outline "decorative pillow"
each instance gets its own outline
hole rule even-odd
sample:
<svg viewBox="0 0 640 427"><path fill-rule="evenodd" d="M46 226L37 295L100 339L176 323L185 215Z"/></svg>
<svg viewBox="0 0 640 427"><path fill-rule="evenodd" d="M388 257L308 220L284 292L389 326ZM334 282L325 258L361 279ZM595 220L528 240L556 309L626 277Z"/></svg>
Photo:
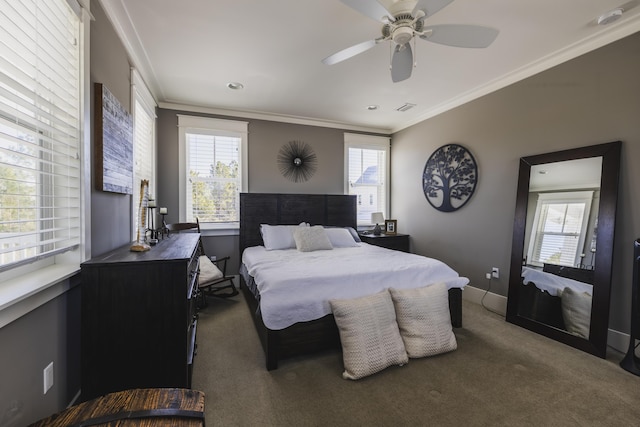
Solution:
<svg viewBox="0 0 640 427"><path fill-rule="evenodd" d="M359 298L342 300L333 300L329 301L339 332L342 344L344 369L343 379L359 379L381 371L392 365L405 365L409 360L399 332L393 305L389 292L385 290L375 294Z"/></svg>
<svg viewBox="0 0 640 427"><path fill-rule="evenodd" d="M293 236L293 231L299 228L309 227L309 224L304 222L297 225L275 225L261 224L260 229L265 249L268 250L276 250L297 248Z"/></svg>
<svg viewBox="0 0 640 427"><path fill-rule="evenodd" d="M358 243L354 239L351 233L347 229L343 228L325 228L325 231L333 247L359 247Z"/></svg>
<svg viewBox="0 0 640 427"><path fill-rule="evenodd" d="M295 247L302 252L307 252L319 250L331 250L333 248L324 228L321 226L313 226L311 227L299 227L293 232L293 236L295 243Z"/></svg>
<svg viewBox="0 0 640 427"><path fill-rule="evenodd" d="M200 273L198 277L198 282L199 286L205 286L223 277L223 274L217 266L207 257L207 256L203 255L199 257L199 263Z"/></svg>
<svg viewBox="0 0 640 427"><path fill-rule="evenodd" d="M590 319L592 303L592 296L585 292L578 292L566 286L561 295L561 308L566 330L570 333L588 339L590 331Z"/></svg>
<svg viewBox="0 0 640 427"><path fill-rule="evenodd" d="M448 291L445 283L437 283L426 287L411 289L398 289L390 288L389 291L393 301L400 333L409 357L417 358L436 355L457 349L457 342L452 327L449 308Z"/></svg>

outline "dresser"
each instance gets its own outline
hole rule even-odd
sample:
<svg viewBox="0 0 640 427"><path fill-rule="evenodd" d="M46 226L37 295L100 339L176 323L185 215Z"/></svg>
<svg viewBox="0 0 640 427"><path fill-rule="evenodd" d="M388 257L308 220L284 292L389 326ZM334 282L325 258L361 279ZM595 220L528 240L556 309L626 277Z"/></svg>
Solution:
<svg viewBox="0 0 640 427"><path fill-rule="evenodd" d="M130 252L129 244L81 264L81 304L82 402L104 394L125 389L169 387L190 388L196 345L197 313L196 309L199 248L200 234L189 233L170 235L146 252Z"/></svg>
<svg viewBox="0 0 640 427"><path fill-rule="evenodd" d="M390 249L402 251L406 252L410 252L409 235L405 234L398 234L392 235L382 234L377 236L372 234L364 234L360 233L359 236L362 241L366 243L383 247Z"/></svg>

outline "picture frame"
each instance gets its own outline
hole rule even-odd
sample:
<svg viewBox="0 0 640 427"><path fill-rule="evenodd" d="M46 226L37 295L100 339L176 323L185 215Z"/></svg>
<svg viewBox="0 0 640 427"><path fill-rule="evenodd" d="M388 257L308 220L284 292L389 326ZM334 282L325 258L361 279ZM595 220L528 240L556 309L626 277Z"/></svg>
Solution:
<svg viewBox="0 0 640 427"><path fill-rule="evenodd" d="M397 233L397 220L385 220L385 234L388 235L396 235Z"/></svg>
<svg viewBox="0 0 640 427"><path fill-rule="evenodd" d="M95 150L94 165L96 190L101 191L133 195L133 120L131 115L105 85L95 82L94 89L95 104L94 109L95 129Z"/></svg>

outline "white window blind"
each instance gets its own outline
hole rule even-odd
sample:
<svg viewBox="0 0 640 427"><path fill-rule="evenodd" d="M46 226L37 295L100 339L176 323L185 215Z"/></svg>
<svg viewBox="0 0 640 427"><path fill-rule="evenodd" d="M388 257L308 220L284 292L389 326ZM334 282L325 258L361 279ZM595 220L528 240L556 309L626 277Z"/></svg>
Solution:
<svg viewBox="0 0 640 427"><path fill-rule="evenodd" d="M136 70L132 70L133 94L134 153L134 174L133 197L132 228L134 237L137 230L137 221L139 217L140 187L141 180L149 180L149 194L156 198L155 181L155 122L156 116L155 112L156 104L153 98Z"/></svg>
<svg viewBox="0 0 640 427"><path fill-rule="evenodd" d="M184 157L182 175L183 185L184 220L191 222L198 218L200 223L219 224L239 223L239 195L246 186L246 155L247 123L198 117L179 116L180 136Z"/></svg>
<svg viewBox="0 0 640 427"><path fill-rule="evenodd" d="M386 218L388 214L388 192L389 138L355 134L345 134L345 161L346 169L345 174L347 178L345 193L357 196L357 218L358 224L371 224L371 212L383 212Z"/></svg>
<svg viewBox="0 0 640 427"><path fill-rule="evenodd" d="M0 271L57 254L77 247L80 242L80 83L79 18L65 0L37 1L22 1L0 2L0 115Z"/></svg>
<svg viewBox="0 0 640 427"><path fill-rule="evenodd" d="M547 263L570 266L574 266L580 263L579 256L585 241L589 211L592 200L592 191L586 192L545 194L539 196L534 223L534 233L530 250L530 258L534 264L540 265Z"/></svg>

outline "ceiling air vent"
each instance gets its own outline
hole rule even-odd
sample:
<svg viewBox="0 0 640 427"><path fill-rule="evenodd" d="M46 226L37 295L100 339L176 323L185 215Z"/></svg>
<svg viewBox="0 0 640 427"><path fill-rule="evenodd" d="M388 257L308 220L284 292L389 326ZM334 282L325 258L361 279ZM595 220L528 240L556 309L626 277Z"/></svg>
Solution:
<svg viewBox="0 0 640 427"><path fill-rule="evenodd" d="M416 104L406 103L405 104L397 108L396 107L396 111L404 112L416 106Z"/></svg>

